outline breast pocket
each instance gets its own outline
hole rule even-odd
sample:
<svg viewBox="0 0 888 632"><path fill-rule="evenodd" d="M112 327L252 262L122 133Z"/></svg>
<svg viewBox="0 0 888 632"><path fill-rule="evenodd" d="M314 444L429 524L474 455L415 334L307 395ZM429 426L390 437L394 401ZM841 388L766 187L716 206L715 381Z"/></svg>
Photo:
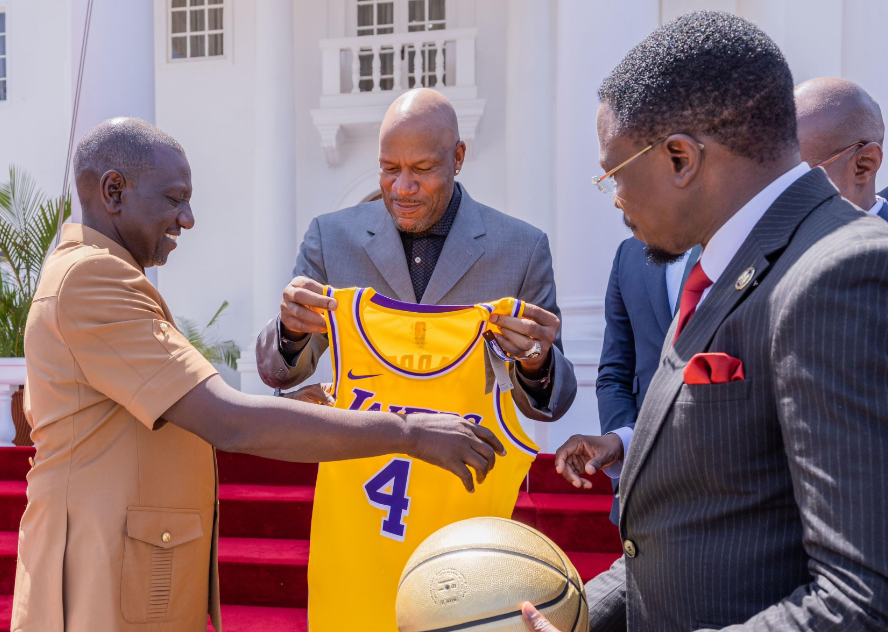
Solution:
<svg viewBox="0 0 888 632"><path fill-rule="evenodd" d="M127 514L127 526L121 580L121 614L128 623L150 623L176 620L187 614L192 585L200 576L199 569L194 568L195 559L201 559L194 554L202 544L203 531L199 511L187 509L170 509L147 507L130 507Z"/></svg>

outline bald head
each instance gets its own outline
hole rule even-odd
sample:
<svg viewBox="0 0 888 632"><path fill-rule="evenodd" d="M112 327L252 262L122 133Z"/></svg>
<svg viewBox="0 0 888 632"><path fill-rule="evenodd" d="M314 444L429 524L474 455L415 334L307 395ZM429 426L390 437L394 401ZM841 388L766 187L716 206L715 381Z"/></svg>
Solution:
<svg viewBox="0 0 888 632"><path fill-rule="evenodd" d="M447 98L437 91L429 88L420 88L406 92L395 100L389 108L383 120L380 132L380 140L391 133L397 133L401 130L421 130L428 135L428 142L441 144L453 149L459 140L459 133L457 117L454 108Z"/></svg>
<svg viewBox="0 0 888 632"><path fill-rule="evenodd" d="M845 197L866 210L875 203L875 176L881 163L882 153L881 148L884 138L884 123L879 105L862 87L848 80L836 78L817 78L805 82L795 87L795 96L801 156L812 167L833 157L847 148L853 148L824 168Z"/></svg>
<svg viewBox="0 0 888 632"><path fill-rule="evenodd" d="M381 127L379 144L380 186L384 202L398 229L403 232L421 232L429 228L443 216L453 195L455 176L461 168L465 157L465 144L459 140L458 121L453 107L447 99L436 90L423 88L408 91L396 99L387 111Z"/></svg>

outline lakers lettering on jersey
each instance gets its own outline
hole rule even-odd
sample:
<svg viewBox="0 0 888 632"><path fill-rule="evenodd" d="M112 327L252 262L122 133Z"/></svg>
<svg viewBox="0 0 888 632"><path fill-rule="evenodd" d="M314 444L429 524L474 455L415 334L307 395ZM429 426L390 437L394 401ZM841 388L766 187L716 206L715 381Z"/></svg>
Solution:
<svg viewBox="0 0 888 632"><path fill-rule="evenodd" d="M383 296L368 288L326 289L327 295L337 299L338 309L326 313L337 408L407 414L436 412L456 415L491 429L507 449L507 457L498 457L496 466L474 493L468 493L458 478L446 471L401 454L320 464L312 520L309 572L309 627L312 632L347 630L396 632L395 605L399 577L410 555L422 541L437 530L456 521L480 516L511 517L520 487L538 450L519 425L510 391L502 392L497 384L485 395L486 385L483 332L497 328L488 321L492 313L521 316L524 303L512 298L470 306L437 306L402 303Z"/></svg>

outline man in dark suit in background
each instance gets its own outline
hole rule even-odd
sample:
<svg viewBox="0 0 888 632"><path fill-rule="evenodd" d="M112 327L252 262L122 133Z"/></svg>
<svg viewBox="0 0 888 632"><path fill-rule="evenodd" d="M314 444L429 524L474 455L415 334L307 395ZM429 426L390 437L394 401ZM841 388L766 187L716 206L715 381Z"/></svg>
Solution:
<svg viewBox="0 0 888 632"><path fill-rule="evenodd" d="M586 486L565 464L566 459L584 459L588 475L601 467L611 479L616 493L624 459L634 431L636 416L641 407L650 382L658 366L664 340L678 306L681 287L701 250L697 245L683 258L667 265L657 265L648 258L646 244L631 236L619 245L609 279L605 300L606 325L596 384L596 392L602 436L574 435L556 453L556 469L577 487ZM616 494L610 516L612 523L618 524L620 494Z"/></svg>
<svg viewBox="0 0 888 632"><path fill-rule="evenodd" d="M844 197L866 211L888 221L888 204L884 195L888 189L877 195L875 181L883 159L884 122L878 103L859 85L846 79L832 78L817 78L804 82L795 88L795 97L801 158L813 167L822 166Z"/></svg>
<svg viewBox="0 0 888 632"><path fill-rule="evenodd" d="M779 48L754 24L728 13L695 11L662 26L631 50L601 85L598 129L603 177L616 176L614 202L655 259L668 262L699 242L704 250L685 283L680 307L638 419L620 481L622 557L586 585L591 631L681 631L705 629L756 630L884 630L888 621L888 393L888 225L844 200L822 169L810 170L799 154L792 74Z"/></svg>

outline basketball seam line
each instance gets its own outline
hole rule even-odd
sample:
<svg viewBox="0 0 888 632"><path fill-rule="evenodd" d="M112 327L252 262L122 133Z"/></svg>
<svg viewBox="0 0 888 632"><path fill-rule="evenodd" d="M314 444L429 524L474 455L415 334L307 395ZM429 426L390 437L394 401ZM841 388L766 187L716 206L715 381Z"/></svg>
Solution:
<svg viewBox="0 0 888 632"><path fill-rule="evenodd" d="M421 632L455 632L466 629L470 627L480 626L518 616L522 616L522 610L497 615L483 619L475 620L443 628L437 628ZM558 603L564 599L573 583L568 581L559 596L547 602L534 606L539 610L543 610Z"/></svg>
<svg viewBox="0 0 888 632"><path fill-rule="evenodd" d="M581 587L574 583L570 576L568 565L561 553L552 543L544 539L543 542L549 546L549 547L556 555L565 567L564 572L569 582L574 585L575 589L579 592L584 602L586 601L585 596L584 587ZM536 535L536 531L533 529L516 521L512 521L520 527L535 535ZM501 518L495 518L499 520L506 520ZM573 567L572 562L569 566ZM579 578L579 574L577 571L577 575Z"/></svg>
<svg viewBox="0 0 888 632"><path fill-rule="evenodd" d="M421 562L412 568L401 580L398 587L400 589L406 579L415 571L422 566L438 558L456 553L469 552L487 551L522 557L550 568L567 581L567 585L573 585L576 590L577 588L569 576L558 568L544 561L526 554L502 549L482 547L473 547L471 548L457 549L440 553Z"/></svg>

